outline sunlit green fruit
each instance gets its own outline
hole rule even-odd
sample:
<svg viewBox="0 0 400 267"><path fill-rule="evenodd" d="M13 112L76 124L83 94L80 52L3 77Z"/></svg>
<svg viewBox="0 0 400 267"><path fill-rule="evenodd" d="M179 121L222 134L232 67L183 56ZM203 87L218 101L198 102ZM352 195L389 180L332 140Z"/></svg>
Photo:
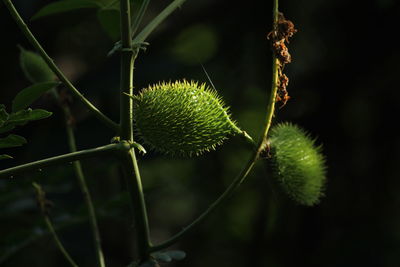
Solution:
<svg viewBox="0 0 400 267"><path fill-rule="evenodd" d="M209 88L204 84L199 84L196 82L182 81L158 83L142 90L138 95L132 96L134 99L134 115L135 127L145 146L164 154L187 156L198 155L213 149L224 141L228 137L242 132L231 119L227 108L215 91Z"/></svg>
<svg viewBox="0 0 400 267"><path fill-rule="evenodd" d="M34 52L26 50L23 47L19 46L20 50L20 65L23 72L26 77L30 82L35 83L45 82L50 81L54 81L56 77L55 75L40 55Z"/></svg>
<svg viewBox="0 0 400 267"><path fill-rule="evenodd" d="M324 157L321 153L321 148L315 146L315 140L313 139L301 129L297 126L288 123L284 123L278 125L271 129L270 140L270 145L274 175L277 179L283 190L290 197L297 202L304 205L311 206L318 203L323 194L326 178L326 170Z"/></svg>

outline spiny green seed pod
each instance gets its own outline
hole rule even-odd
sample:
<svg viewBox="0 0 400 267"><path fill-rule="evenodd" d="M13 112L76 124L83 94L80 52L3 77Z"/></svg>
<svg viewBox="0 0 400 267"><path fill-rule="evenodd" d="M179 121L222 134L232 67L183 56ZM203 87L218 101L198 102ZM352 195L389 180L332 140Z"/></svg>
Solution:
<svg viewBox="0 0 400 267"><path fill-rule="evenodd" d="M325 160L323 156L320 152L321 148L315 146L315 140L310 137L305 131L294 125L288 123L284 123L276 126L271 130L270 139L269 138L272 158L272 163L274 174L282 188L284 192L288 194L292 199L301 204L311 206L318 203L321 196L323 196L323 191L326 179L326 173Z"/></svg>
<svg viewBox="0 0 400 267"><path fill-rule="evenodd" d="M230 118L227 107L225 107L221 99L214 90L209 88L204 84L200 85L196 82L182 81L156 84L142 90L139 94L131 97L134 99L134 118L137 132L142 139L145 145L154 150L165 154L186 156L197 155L201 154L206 151L213 149L220 144L228 137L242 132Z"/></svg>
<svg viewBox="0 0 400 267"><path fill-rule="evenodd" d="M23 72L26 77L30 82L35 83L45 82L50 81L54 81L56 77L55 75L40 55L34 52L26 50L23 47L19 46L20 50L20 65Z"/></svg>

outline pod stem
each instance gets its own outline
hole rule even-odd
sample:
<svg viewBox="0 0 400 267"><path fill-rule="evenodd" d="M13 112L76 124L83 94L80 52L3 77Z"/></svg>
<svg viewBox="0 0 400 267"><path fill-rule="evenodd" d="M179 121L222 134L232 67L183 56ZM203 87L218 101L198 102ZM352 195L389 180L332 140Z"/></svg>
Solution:
<svg viewBox="0 0 400 267"><path fill-rule="evenodd" d="M11 15L21 30L21 31L32 45L38 52L42 57L49 67L66 87L73 93L73 95L79 99L95 116L109 128L117 132L119 129L118 124L117 124L105 115L98 109L87 99L85 98L71 82L57 66L52 59L46 52L30 30L10 0L3 0Z"/></svg>

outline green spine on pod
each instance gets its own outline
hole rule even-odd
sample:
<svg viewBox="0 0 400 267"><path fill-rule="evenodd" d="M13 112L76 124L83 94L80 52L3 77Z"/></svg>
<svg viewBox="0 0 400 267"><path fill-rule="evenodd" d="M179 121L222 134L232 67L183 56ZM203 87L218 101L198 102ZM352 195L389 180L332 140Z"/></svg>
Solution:
<svg viewBox="0 0 400 267"><path fill-rule="evenodd" d="M26 77L30 82L35 83L45 82L50 81L54 81L56 77L55 75L40 55L34 52L26 50L22 46L18 46L20 49L20 65L23 72Z"/></svg>
<svg viewBox="0 0 400 267"><path fill-rule="evenodd" d="M311 206L318 203L323 194L326 180L326 170L324 157L321 153L321 147L315 147L315 141L305 131L294 125L287 123L282 123L271 129L270 138L270 146L272 158L272 163L274 175L277 179L283 190L290 197L297 202L303 205Z"/></svg>
<svg viewBox="0 0 400 267"><path fill-rule="evenodd" d="M164 82L156 84L144 89L137 95L131 96L134 100L134 119L137 132L143 141L144 145L148 145L151 149L165 154L187 156L198 155L211 150L224 141L228 137L242 132L230 118L228 108L224 106L223 102L216 92L205 85L192 81L183 80L174 82Z"/></svg>

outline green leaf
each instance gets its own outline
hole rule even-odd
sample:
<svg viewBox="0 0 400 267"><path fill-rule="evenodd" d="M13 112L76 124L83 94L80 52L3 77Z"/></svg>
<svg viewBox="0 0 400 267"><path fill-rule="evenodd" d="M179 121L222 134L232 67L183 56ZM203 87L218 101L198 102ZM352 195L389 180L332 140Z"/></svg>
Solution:
<svg viewBox="0 0 400 267"><path fill-rule="evenodd" d="M0 156L0 160L8 159L12 159L14 157L5 154L1 154Z"/></svg>
<svg viewBox="0 0 400 267"><path fill-rule="evenodd" d="M179 261L179 260L183 260L186 256L186 253L184 251L178 250L170 250L172 251L168 251L164 253L166 254L173 259Z"/></svg>
<svg viewBox="0 0 400 267"><path fill-rule="evenodd" d="M12 106L12 111L14 112L22 110L26 108L36 100L44 93L51 89L56 87L59 83L60 82L44 82L36 84L35 84L20 91L16 96L13 101Z"/></svg>
<svg viewBox="0 0 400 267"><path fill-rule="evenodd" d="M160 253L154 253L152 256L158 261L162 262L167 263L172 261L172 259L168 254L163 252L158 252Z"/></svg>
<svg viewBox="0 0 400 267"><path fill-rule="evenodd" d="M120 37L120 11L116 9L102 9L98 10L97 15L99 21L103 29L105 30L112 40L117 41Z"/></svg>
<svg viewBox="0 0 400 267"><path fill-rule="evenodd" d="M65 1L59 1L51 3L45 6L36 13L32 18L32 20L47 16L66 12L71 11L88 8L100 8L101 4L98 2L91 1L87 0L71 0Z"/></svg>
<svg viewBox="0 0 400 267"><path fill-rule="evenodd" d="M0 138L0 148L5 148L22 146L22 145L27 143L26 139L24 137L17 135L11 134L4 138Z"/></svg>
<svg viewBox="0 0 400 267"><path fill-rule="evenodd" d="M26 110L22 110L15 113L10 114L8 122L10 123L14 123L17 125L22 125L30 121L42 119L49 117L52 113L45 110L39 109L31 110L33 109L28 109Z"/></svg>
<svg viewBox="0 0 400 267"><path fill-rule="evenodd" d="M186 253L184 251L178 250L171 250L169 251L161 252L157 252L153 254L152 255L155 260L160 262L167 263L172 262L170 261L174 260L178 261L183 259L186 257Z"/></svg>
<svg viewBox="0 0 400 267"><path fill-rule="evenodd" d="M20 65L23 72L26 77L30 82L35 83L54 81L56 78L56 76L50 68L42 57L38 54L32 51L25 50L22 46L18 46L20 49Z"/></svg>
<svg viewBox="0 0 400 267"><path fill-rule="evenodd" d="M6 124L8 125L5 125L1 127L0 128L0 133L4 133L9 131L15 128L15 125L11 124Z"/></svg>
<svg viewBox="0 0 400 267"><path fill-rule="evenodd" d="M27 123L27 122L46 118L52 115L52 113L45 110L39 109L31 110L33 109L26 109L28 110L23 110L13 113L9 114L8 120L3 123L2 127L0 127L0 133L3 133L11 130L16 127L14 126L23 125Z"/></svg>
<svg viewBox="0 0 400 267"><path fill-rule="evenodd" d="M4 105L2 104L0 104L0 129L8 119L9 115L6 110Z"/></svg>

